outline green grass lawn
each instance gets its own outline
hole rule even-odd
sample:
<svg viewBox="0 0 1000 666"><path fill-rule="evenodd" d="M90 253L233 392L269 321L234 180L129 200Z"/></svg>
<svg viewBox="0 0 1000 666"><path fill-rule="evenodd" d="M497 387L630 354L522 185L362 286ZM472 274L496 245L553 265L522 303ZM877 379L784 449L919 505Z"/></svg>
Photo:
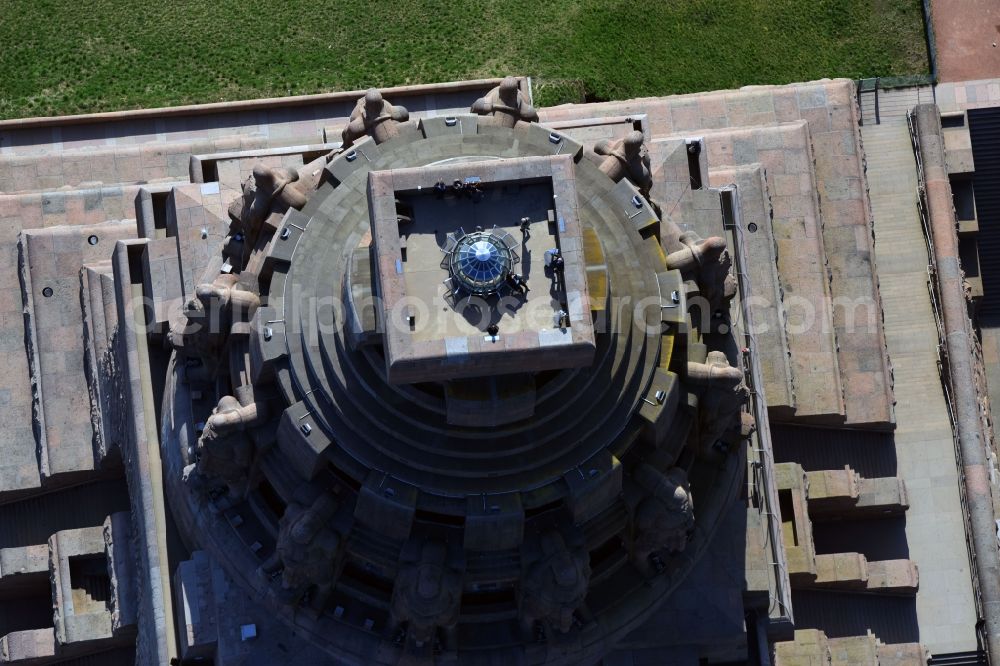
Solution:
<svg viewBox="0 0 1000 666"><path fill-rule="evenodd" d="M6 118L126 109L475 78L513 73L534 76L537 105L589 99L618 99L831 77L892 76L926 73L927 63L920 0L461 0L448 1L384 0L157 0L0 0L0 117Z"/></svg>

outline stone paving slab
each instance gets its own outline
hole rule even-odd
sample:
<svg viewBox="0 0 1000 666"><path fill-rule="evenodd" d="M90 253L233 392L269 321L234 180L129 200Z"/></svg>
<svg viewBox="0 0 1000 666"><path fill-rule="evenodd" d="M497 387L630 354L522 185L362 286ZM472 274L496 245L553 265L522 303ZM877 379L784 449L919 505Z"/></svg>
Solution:
<svg viewBox="0 0 1000 666"><path fill-rule="evenodd" d="M762 166L756 165L733 168L710 169L710 183L714 188L732 184L737 185L740 209L740 221L743 227L742 238L747 248L750 263L744 269L749 279L751 295L757 303L769 303L767 307L753 307L754 322L757 327L755 350L759 358L768 409L773 413L780 410L793 414L796 406L788 341L783 321L783 308L780 283L777 270L776 248L771 226L773 215L770 195Z"/></svg>
<svg viewBox="0 0 1000 666"><path fill-rule="evenodd" d="M25 308L31 313L28 330L28 351L35 394L39 435L40 472L43 478L60 474L95 469L91 408L84 364L84 328L80 292L80 273L82 265L109 258L116 240L135 237L135 221L127 221L72 227L68 226L25 231L20 238Z"/></svg>
<svg viewBox="0 0 1000 666"><path fill-rule="evenodd" d="M66 225L97 224L110 219L127 219L135 217L134 200L139 189L138 185L117 186L73 189L22 194L0 194L0 219L18 219L27 227L50 227Z"/></svg>
<svg viewBox="0 0 1000 666"><path fill-rule="evenodd" d="M1000 77L987 79L959 81L938 84L935 89L936 101L942 113L962 111L974 108L980 108L1000 106Z"/></svg>
<svg viewBox="0 0 1000 666"><path fill-rule="evenodd" d="M164 238L149 241L142 254L143 287L144 293L152 302L152 319L159 325L166 325L174 315L179 315L182 311L184 294L176 240L172 238Z"/></svg>
<svg viewBox="0 0 1000 666"><path fill-rule="evenodd" d="M180 185L172 189L167 200L167 234L175 239L178 249L184 294L189 298L193 296L196 285L201 282L203 270L213 262L229 229L228 204L238 196L238 192L221 186L217 183Z"/></svg>
<svg viewBox="0 0 1000 666"><path fill-rule="evenodd" d="M905 528L910 558L918 563L921 584L916 599L921 642L936 654L976 649L975 616L954 446L949 416L937 367L937 332L926 282L928 257L916 205L916 167L906 125L882 125L863 128L868 165L868 177L875 223L876 249L893 261L879 261L880 284L884 300L886 338L893 364L897 399L897 426L894 436L899 476L906 483L909 501Z"/></svg>
<svg viewBox="0 0 1000 666"><path fill-rule="evenodd" d="M225 151L263 149L273 145L266 136L256 134L243 136L228 136L208 141L204 140L149 145L97 146L25 155L0 153L0 192L11 194L44 191L70 187L77 188L146 183L167 180L188 179L190 155Z"/></svg>

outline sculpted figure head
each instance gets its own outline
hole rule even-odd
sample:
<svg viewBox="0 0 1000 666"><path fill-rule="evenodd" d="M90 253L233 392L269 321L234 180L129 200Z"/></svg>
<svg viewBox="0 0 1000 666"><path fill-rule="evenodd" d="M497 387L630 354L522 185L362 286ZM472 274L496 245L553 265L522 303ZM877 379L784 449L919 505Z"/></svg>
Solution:
<svg viewBox="0 0 1000 666"><path fill-rule="evenodd" d="M367 91L364 97L364 103L365 113L370 120L381 115L383 111L384 102L381 93L376 89L372 88Z"/></svg>
<svg viewBox="0 0 1000 666"><path fill-rule="evenodd" d="M604 158L599 160L599 169L613 180L617 182L624 178L631 180L642 193L648 194L652 181L649 156L644 147L644 136L642 132L636 130L617 140L605 139L594 145L594 153Z"/></svg>
<svg viewBox="0 0 1000 666"><path fill-rule="evenodd" d="M519 87L517 79L512 76L506 76L501 82L498 88L499 98L503 102L514 109L518 106Z"/></svg>

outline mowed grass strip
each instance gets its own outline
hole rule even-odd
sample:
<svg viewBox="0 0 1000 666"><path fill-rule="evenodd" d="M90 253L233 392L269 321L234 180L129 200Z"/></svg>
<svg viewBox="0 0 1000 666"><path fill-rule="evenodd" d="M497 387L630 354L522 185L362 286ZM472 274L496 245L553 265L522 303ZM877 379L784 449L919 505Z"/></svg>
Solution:
<svg viewBox="0 0 1000 666"><path fill-rule="evenodd" d="M582 99L620 99L832 77L895 76L925 73L927 65L920 0L466 0L436 1L286 0L280 3L260 0L87 0L0 0L0 117L7 118L130 109L498 76L510 73L534 76L538 106Z"/></svg>

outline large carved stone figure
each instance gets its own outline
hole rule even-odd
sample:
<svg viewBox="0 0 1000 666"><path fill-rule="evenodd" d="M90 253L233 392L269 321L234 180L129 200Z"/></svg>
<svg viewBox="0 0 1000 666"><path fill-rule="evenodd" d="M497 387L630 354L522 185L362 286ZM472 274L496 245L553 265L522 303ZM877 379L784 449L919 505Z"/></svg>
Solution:
<svg viewBox="0 0 1000 666"><path fill-rule="evenodd" d="M300 209L305 205L309 193L316 185L317 178L301 178L298 170L290 168L273 168L257 163L253 169L252 175L245 180L242 186L242 196L231 202L228 212L232 224L231 230L253 238L258 231L261 225L272 213L282 214L290 208Z"/></svg>
<svg viewBox="0 0 1000 666"><path fill-rule="evenodd" d="M225 340L234 321L250 321L260 302L259 295L237 285L239 277L232 274L222 273L213 282L196 286L195 296L185 304L182 319L172 322L167 338L169 344L186 357L199 359L204 367L203 374L207 377L214 376Z"/></svg>
<svg viewBox="0 0 1000 666"><path fill-rule="evenodd" d="M749 397L749 392L743 381L742 369L730 366L726 355L720 351L710 351L705 363L688 362L687 367L687 380L700 396L698 424L698 443L700 452L708 452L721 438L726 431L739 423L741 412Z"/></svg>
<svg viewBox="0 0 1000 666"><path fill-rule="evenodd" d="M206 490L215 479L221 481L227 486L227 495L217 501L217 506L225 508L243 499L247 489L248 474L253 461L254 445L247 430L263 421L266 417L265 409L256 402L243 406L234 396L224 396L208 419L197 443L197 462L190 465L185 469L185 478L197 489Z"/></svg>
<svg viewBox="0 0 1000 666"><path fill-rule="evenodd" d="M635 566L648 575L656 573L657 567L651 557L660 550L669 553L680 552L686 547L689 535L694 526L693 506L686 473L680 468L672 468L665 475L646 463L640 463L633 472L634 480L647 494L636 507L633 517L633 540L632 559Z"/></svg>
<svg viewBox="0 0 1000 666"><path fill-rule="evenodd" d="M381 93L375 89L369 89L363 97L359 99L350 117L349 123L342 133L343 148L347 148L360 138L366 135L370 135L376 143L381 143L397 136L399 129L399 124L405 122L409 119L409 113L405 107L391 104L383 99Z"/></svg>
<svg viewBox="0 0 1000 666"><path fill-rule="evenodd" d="M316 611L322 611L333 588L337 572L336 567L341 544L340 536L326 525L338 508L337 500L330 494L323 492L309 504L303 493L298 494L287 506L280 520L276 551L260 568L261 574L273 574L281 570L281 584L277 595L283 603L298 604L308 592L314 592L309 605Z"/></svg>
<svg viewBox="0 0 1000 666"><path fill-rule="evenodd" d="M572 625L574 612L580 607L586 597L591 571L589 563L589 554L582 543L568 546L559 531L551 530L542 535L540 542L541 554L526 570L520 590L520 610L522 629L527 632L531 631L536 621L540 621L563 633L568 632Z"/></svg>
<svg viewBox="0 0 1000 666"><path fill-rule="evenodd" d="M506 127L514 127L520 122L537 122L538 115L535 109L528 103L527 98L520 90L517 78L510 76L504 78L498 86L494 88L482 98L475 101L471 108L472 112L483 117L480 123Z"/></svg>
<svg viewBox="0 0 1000 666"><path fill-rule="evenodd" d="M722 237L699 238L693 231L680 234L678 241L684 247L667 255L667 268L680 270L685 277L695 279L701 292L701 296L707 300L713 312L727 303L735 296L737 284L735 277L731 274L732 261L727 249L726 241Z"/></svg>
<svg viewBox="0 0 1000 666"><path fill-rule="evenodd" d="M616 182L627 176L639 189L643 193L647 195L652 185L652 178L649 156L643 145L644 137L643 132L635 130L629 133L621 139L617 140L606 139L598 142L594 147L595 154L605 157L600 162L599 166L600 170Z"/></svg>
<svg viewBox="0 0 1000 666"><path fill-rule="evenodd" d="M392 595L392 622L397 626L408 622L408 636L418 648L432 642L438 627L446 629L454 627L458 620L462 588L461 572L450 566L447 560L447 547L442 541L428 540L422 546L418 560L404 563L399 569Z"/></svg>
<svg viewBox="0 0 1000 666"><path fill-rule="evenodd" d="M306 193L298 182L299 174L295 169L277 168L271 168L258 163L253 169L254 196L246 217L249 228L256 229L267 216L276 200L286 209L290 207L298 209L305 205L307 198Z"/></svg>

